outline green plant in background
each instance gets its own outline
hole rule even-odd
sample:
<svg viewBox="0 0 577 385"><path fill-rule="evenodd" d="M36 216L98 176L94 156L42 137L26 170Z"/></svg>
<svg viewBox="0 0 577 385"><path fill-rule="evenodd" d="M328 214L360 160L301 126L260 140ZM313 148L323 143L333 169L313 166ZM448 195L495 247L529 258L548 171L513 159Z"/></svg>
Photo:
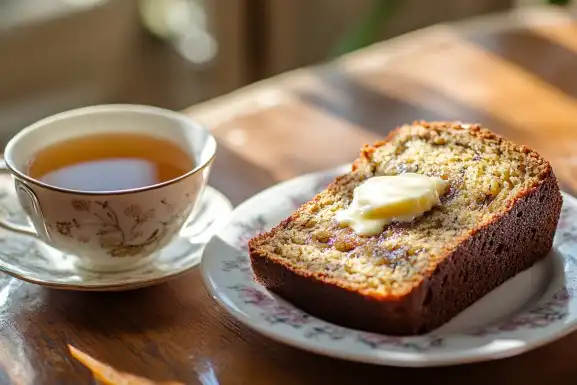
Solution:
<svg viewBox="0 0 577 385"><path fill-rule="evenodd" d="M385 24L394 17L395 13L402 4L403 0L374 0L367 10L367 12L358 24L354 25L353 27L338 44L333 54L337 56L368 46L381 40L381 33ZM571 0L543 0L547 3L553 5L567 5L571 3Z"/></svg>
<svg viewBox="0 0 577 385"><path fill-rule="evenodd" d="M380 40L380 34L384 25L393 18L395 12L400 6L403 0L374 0L368 9L367 12L358 24L354 25L352 29L348 32L337 46L334 55L338 56L372 44Z"/></svg>

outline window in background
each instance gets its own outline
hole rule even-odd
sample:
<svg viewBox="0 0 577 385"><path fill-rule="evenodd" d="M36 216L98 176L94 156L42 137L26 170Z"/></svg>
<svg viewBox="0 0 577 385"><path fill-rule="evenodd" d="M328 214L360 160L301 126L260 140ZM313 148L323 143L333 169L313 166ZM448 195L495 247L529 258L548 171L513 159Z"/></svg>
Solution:
<svg viewBox="0 0 577 385"><path fill-rule="evenodd" d="M0 145L4 145L13 134L34 121L57 112L86 105L106 103L131 103L155 105L177 110L233 90L244 84L243 14L242 9L244 0L235 0L225 7L217 7L215 1L121 0L0 0L0 103Z"/></svg>

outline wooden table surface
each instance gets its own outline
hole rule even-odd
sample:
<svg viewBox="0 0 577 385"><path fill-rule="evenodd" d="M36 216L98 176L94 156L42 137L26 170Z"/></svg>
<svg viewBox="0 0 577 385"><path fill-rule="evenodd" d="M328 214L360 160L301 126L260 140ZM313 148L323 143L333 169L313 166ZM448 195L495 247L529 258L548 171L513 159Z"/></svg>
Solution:
<svg viewBox="0 0 577 385"><path fill-rule="evenodd" d="M291 72L188 110L191 116L212 128L220 144L210 184L226 193L235 205L262 189L293 176L347 162L355 157L361 145L379 138L396 125L418 119L477 121L537 150L550 159L565 189L577 193L577 23L562 11L542 8L428 28L382 43L323 66ZM67 355L67 342L120 369L156 380L178 380L188 384L315 384L326 380L333 385L370 383L407 384L438 383L449 384L540 384L547 380L557 384L574 384L577 378L577 333L518 357L479 364L443 368L411 369L372 366L335 360L288 347L257 334L236 322L207 295L197 269L173 281L151 288L122 293L80 293L48 290L0 274L0 384L92 384L88 371Z"/></svg>

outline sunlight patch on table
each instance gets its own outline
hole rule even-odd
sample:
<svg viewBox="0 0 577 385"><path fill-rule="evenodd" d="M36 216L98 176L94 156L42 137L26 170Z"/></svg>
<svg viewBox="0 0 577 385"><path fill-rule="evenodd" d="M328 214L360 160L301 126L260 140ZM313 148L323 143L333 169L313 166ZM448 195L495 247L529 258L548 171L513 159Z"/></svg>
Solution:
<svg viewBox="0 0 577 385"><path fill-rule="evenodd" d="M214 132L220 144L249 162L269 172L278 182L298 175L331 167L354 160L358 156L360 148L365 144L376 142L381 136L332 116L301 102L296 101L260 111L256 114L239 117L216 128Z"/></svg>

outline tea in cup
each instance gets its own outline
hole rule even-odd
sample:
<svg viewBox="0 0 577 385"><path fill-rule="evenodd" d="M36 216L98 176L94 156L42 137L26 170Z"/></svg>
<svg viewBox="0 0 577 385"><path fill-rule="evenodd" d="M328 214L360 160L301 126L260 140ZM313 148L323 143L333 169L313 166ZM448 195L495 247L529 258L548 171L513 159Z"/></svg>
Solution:
<svg viewBox="0 0 577 385"><path fill-rule="evenodd" d="M208 131L180 113L154 107L133 105L103 105L82 108L58 114L35 123L15 135L8 144L4 153L5 171L12 174L18 199L29 219L30 228L0 219L0 227L34 236L62 252L76 255L78 266L95 271L116 271L139 267L154 258L160 250L174 239L188 223L206 185L216 148L216 141Z"/></svg>

